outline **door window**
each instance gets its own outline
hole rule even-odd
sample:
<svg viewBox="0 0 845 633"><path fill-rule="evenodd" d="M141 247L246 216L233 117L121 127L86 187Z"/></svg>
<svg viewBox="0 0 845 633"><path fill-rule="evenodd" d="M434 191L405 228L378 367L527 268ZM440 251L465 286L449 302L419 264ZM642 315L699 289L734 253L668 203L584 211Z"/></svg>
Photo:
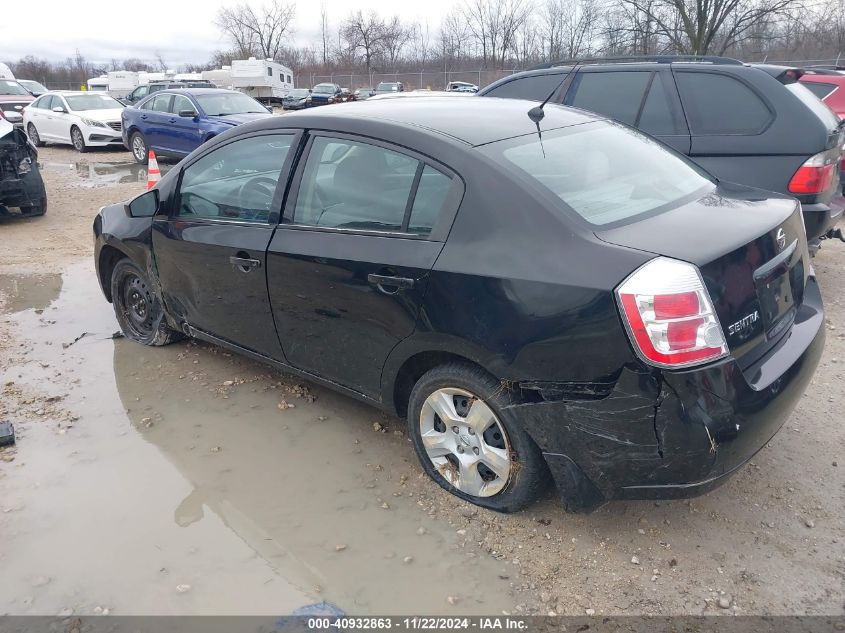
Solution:
<svg viewBox="0 0 845 633"><path fill-rule="evenodd" d="M172 103L170 107L170 112L178 115L180 112L188 110L192 111L196 111L196 109L192 102L186 97L182 95L174 95Z"/></svg>
<svg viewBox="0 0 845 633"><path fill-rule="evenodd" d="M51 109L53 105L51 105L53 97L52 95L48 95L38 99L33 105L34 108L45 109Z"/></svg>
<svg viewBox="0 0 845 633"><path fill-rule="evenodd" d="M832 84L818 82L802 81L802 84L820 99L823 99L831 94L837 87L836 85Z"/></svg>
<svg viewBox="0 0 845 633"><path fill-rule="evenodd" d="M601 114L626 124L634 126L651 76L651 71L629 71L627 72L582 72L578 74L566 99L566 104Z"/></svg>
<svg viewBox="0 0 845 633"><path fill-rule="evenodd" d="M544 101L549 95L564 79L565 73L553 73L528 76L505 83L484 94L484 96L490 97L523 99L527 100Z"/></svg>
<svg viewBox="0 0 845 633"><path fill-rule="evenodd" d="M670 108L669 95L663 83L664 73L659 72L655 74L636 126L645 132L654 135L670 135L678 132L675 125L675 119Z"/></svg>
<svg viewBox="0 0 845 633"><path fill-rule="evenodd" d="M430 233L443 205L451 183L451 178L407 155L377 146L356 141L316 137L313 141L302 177L294 211L294 223L302 225L355 230L398 231L426 234Z"/></svg>
<svg viewBox="0 0 845 633"><path fill-rule="evenodd" d="M268 223L272 203L283 165L290 149L293 135L262 135L232 142L211 152L190 165L183 172L178 206L176 216L184 218L195 218L262 223Z"/></svg>
<svg viewBox="0 0 845 633"><path fill-rule="evenodd" d="M138 100L142 98L147 95L149 90L148 86L139 87L132 92L132 96L133 100Z"/></svg>
<svg viewBox="0 0 845 633"><path fill-rule="evenodd" d="M771 111L756 93L742 82L730 76L712 73L692 72L677 72L676 77L686 115L693 135L710 135L755 134L761 132L773 118Z"/></svg>

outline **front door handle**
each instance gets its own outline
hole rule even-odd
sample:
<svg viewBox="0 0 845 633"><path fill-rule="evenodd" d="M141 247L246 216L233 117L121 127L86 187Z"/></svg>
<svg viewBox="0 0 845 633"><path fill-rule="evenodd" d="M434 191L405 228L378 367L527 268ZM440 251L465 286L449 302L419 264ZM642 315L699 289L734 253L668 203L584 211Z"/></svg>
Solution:
<svg viewBox="0 0 845 633"><path fill-rule="evenodd" d="M412 288L414 285L414 279L401 277L373 274L368 274L368 282L380 287L390 287L404 289Z"/></svg>
<svg viewBox="0 0 845 633"><path fill-rule="evenodd" d="M239 253L235 256L230 256L229 260L231 264L244 273L248 273L252 270L261 266L261 260L251 258L245 253Z"/></svg>

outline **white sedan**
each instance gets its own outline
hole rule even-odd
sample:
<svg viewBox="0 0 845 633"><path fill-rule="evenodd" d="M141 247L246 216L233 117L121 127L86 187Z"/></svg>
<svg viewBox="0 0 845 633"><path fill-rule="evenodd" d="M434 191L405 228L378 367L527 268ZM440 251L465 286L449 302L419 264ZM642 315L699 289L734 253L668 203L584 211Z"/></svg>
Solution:
<svg viewBox="0 0 845 633"><path fill-rule="evenodd" d="M40 146L47 142L70 144L81 153L91 147L122 146L121 113L124 108L123 104L107 95L87 92L53 91L41 96L25 108L23 112L24 127L33 145Z"/></svg>

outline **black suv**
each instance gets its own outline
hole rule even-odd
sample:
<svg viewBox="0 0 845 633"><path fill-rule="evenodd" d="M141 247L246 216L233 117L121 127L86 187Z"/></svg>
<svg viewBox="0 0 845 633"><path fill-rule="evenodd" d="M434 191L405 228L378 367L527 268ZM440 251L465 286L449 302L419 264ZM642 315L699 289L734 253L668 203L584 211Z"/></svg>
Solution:
<svg viewBox="0 0 845 633"><path fill-rule="evenodd" d="M795 196L802 203L808 240L816 247L820 237L828 233L840 218L845 202L840 195L839 170L843 142L839 119L798 81L801 70L769 65L749 65L733 59L716 57L655 56L556 62L509 76L482 89L478 96L543 100L554 92L551 101L603 114L647 133L684 154L719 179Z"/></svg>

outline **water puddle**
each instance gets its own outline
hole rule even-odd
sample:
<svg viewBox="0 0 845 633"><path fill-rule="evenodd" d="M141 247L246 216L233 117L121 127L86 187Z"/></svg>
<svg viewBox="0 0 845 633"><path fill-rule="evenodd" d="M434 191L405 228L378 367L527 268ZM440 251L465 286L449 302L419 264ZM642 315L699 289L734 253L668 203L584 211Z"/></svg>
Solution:
<svg viewBox="0 0 845 633"><path fill-rule="evenodd" d="M53 161L45 161L38 164L41 169L48 172L61 173L72 176L78 185L88 187L94 187L118 184L135 183L147 183L147 166L134 162L113 163L105 162L81 162L68 163ZM159 167L162 175L166 174L175 163L167 163L159 160Z"/></svg>
<svg viewBox="0 0 845 633"><path fill-rule="evenodd" d="M182 342L163 348L146 348L112 335L118 329L111 310L98 289L92 265L71 267L61 279L0 276L0 293L7 295L5 310L28 343L0 376L0 386L20 393L18 447L14 463L0 463L0 566L0 613L53 613L69 607L81 614L108 607L115 613L288 613L301 605L327 600L349 613L499 613L515 606L508 578L514 569L474 547L443 520L432 518L405 484L421 472L407 438L393 433L375 433L372 422L382 419L377 410L211 346Z"/></svg>

